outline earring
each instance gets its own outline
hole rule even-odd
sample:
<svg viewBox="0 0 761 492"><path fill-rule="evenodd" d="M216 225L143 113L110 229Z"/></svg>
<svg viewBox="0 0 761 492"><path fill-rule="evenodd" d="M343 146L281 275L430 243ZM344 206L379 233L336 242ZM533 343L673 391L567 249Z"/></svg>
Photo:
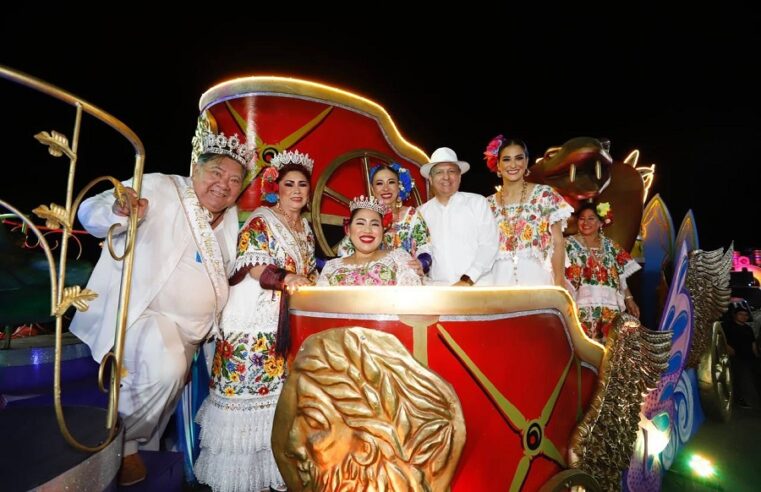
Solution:
<svg viewBox="0 0 761 492"><path fill-rule="evenodd" d="M531 171L527 168L524 174L524 176L528 177L531 173Z"/></svg>
<svg viewBox="0 0 761 492"><path fill-rule="evenodd" d="M398 196L395 203L395 207L398 209L402 207L402 202L401 197Z"/></svg>
<svg viewBox="0 0 761 492"><path fill-rule="evenodd" d="M497 177L501 178L502 176L501 172L499 171L496 172L497 176Z"/></svg>

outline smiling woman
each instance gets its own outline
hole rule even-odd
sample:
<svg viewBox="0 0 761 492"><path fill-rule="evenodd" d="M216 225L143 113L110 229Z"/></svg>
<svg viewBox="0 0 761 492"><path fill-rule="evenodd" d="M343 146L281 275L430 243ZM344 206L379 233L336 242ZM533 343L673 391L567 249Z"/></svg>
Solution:
<svg viewBox="0 0 761 492"><path fill-rule="evenodd" d="M487 167L502 179L501 190L487 198L490 208L498 223L499 235L499 251L492 270L495 285L523 286L544 285L564 286L563 268L564 258L563 232L568 218L574 210L551 186L528 183L525 178L532 172L528 169L529 157L526 143L499 135L490 141L484 153Z"/></svg>
<svg viewBox="0 0 761 492"><path fill-rule="evenodd" d="M388 207L374 197L359 196L350 202L351 215L346 230L354 251L351 255L328 261L325 266L318 280L318 285L344 286L359 285L421 285L420 275L409 265L414 260L403 248L380 250L385 230L390 225L391 217Z"/></svg>
<svg viewBox="0 0 761 492"><path fill-rule="evenodd" d="M259 207L251 215L240 231L234 273L230 280L230 299L222 314L211 375L210 394L199 411L197 419L202 427L200 455L195 465L195 472L200 482L210 484L214 490L261 490L269 487L282 488L283 483L272 456L269 443L275 407L285 376L284 358L289 342L288 327L284 320L287 291L312 284L315 274L314 237L307 221L300 215L308 200L313 159L297 151L279 153L273 157L267 173L270 177L276 205ZM212 196L222 190L217 184L209 187ZM209 171L212 176L221 171L210 167Z"/></svg>

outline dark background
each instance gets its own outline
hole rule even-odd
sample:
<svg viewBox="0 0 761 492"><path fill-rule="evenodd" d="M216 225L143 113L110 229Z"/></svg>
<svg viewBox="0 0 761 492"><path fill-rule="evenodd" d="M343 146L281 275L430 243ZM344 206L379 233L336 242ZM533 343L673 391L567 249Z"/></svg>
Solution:
<svg viewBox="0 0 761 492"><path fill-rule="evenodd" d="M758 18L743 8L714 7L709 11L668 14L653 11L629 12L614 18L591 8L562 13L551 20L507 10L441 12L419 21L340 19L336 13L306 23L286 16L262 14L254 4L211 4L204 10L162 19L116 15L85 23L83 15L45 14L15 7L4 11L0 25L0 63L50 82L110 112L139 134L147 150L146 172L186 173L200 94L213 85L234 76L274 74L301 77L338 86L372 99L386 108L406 138L429 153L439 146L448 146L476 166L463 180L463 190L488 194L497 180L485 170L481 154L487 142L498 133L525 139L533 158L575 136L607 137L612 141L611 154L620 161L634 148L641 150L640 165L657 164L652 195L659 192L669 207L677 228L688 208L694 210L703 249L713 249L735 240L738 247L761 247L756 149L761 141L761 86L758 75L761 40ZM64 159L52 159L30 136L42 130L58 130L71 135L73 109L0 79L0 98L4 107L0 125L5 144L1 153L4 172L0 195L26 212L44 200L61 202L58 186L66 181ZM124 179L132 172L132 148L93 118L83 121L78 189L92 177L108 172Z"/></svg>

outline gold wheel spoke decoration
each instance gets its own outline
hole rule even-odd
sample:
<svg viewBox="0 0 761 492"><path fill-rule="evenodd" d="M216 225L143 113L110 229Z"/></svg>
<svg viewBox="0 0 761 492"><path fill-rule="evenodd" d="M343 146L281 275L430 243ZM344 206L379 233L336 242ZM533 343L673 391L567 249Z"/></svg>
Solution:
<svg viewBox="0 0 761 492"><path fill-rule="evenodd" d="M539 448L540 452L547 457L563 466L567 465L562 455L552 441L548 439L543 439L541 444Z"/></svg>
<svg viewBox="0 0 761 492"><path fill-rule="evenodd" d="M332 189L326 185L324 189L324 194L343 204L348 207L350 203L350 199L341 193Z"/></svg>
<svg viewBox="0 0 761 492"><path fill-rule="evenodd" d="M549 420L567 375L574 360L574 356L572 354L562 374L557 382L552 394L546 403L541 413L540 423L545 426Z"/></svg>
<svg viewBox="0 0 761 492"><path fill-rule="evenodd" d="M524 454L517 467L510 487L510 491L519 490L530 468L530 464L534 457L540 454L556 462L562 467L566 467L566 462L562 455L554 444L545 434L545 430L570 369L575 359L572 353L551 394L543 408L539 419L533 420L527 420L523 415L496 387L478 367L441 324L437 324L437 328L444 340L446 345L452 350L484 389L497 408L521 434Z"/></svg>
<svg viewBox="0 0 761 492"><path fill-rule="evenodd" d="M333 107L331 106L324 110L306 124L289 135L276 144L276 146L282 149L290 148L302 139L307 134L320 124L328 115L332 111Z"/></svg>
<svg viewBox="0 0 761 492"><path fill-rule="evenodd" d="M509 402L496 387L483 373L462 348L456 343L452 337L441 324L437 324L437 328L444 338L447 344L458 356L487 392L503 415L508 418L512 425L518 430L522 432L527 428L528 421L516 407Z"/></svg>
<svg viewBox="0 0 761 492"><path fill-rule="evenodd" d="M526 475L528 473L531 461L531 457L527 455L524 455L519 462L510 487L510 492L515 492L520 490Z"/></svg>
<svg viewBox="0 0 761 492"><path fill-rule="evenodd" d="M264 143L256 132L254 135L258 159L254 170L247 174L247 178L244 183L244 188L254 179L259 172L268 163L263 160L264 150L270 148L278 152L286 150L293 146L322 122L332 110L334 106L329 106L307 123L276 143L272 144L268 144ZM248 139L249 131L248 122L237 112L229 101L225 101L225 106L241 131Z"/></svg>
<svg viewBox="0 0 761 492"><path fill-rule="evenodd" d="M320 214L320 219L323 224L338 226L343 226L343 222L346 218L344 216L329 214Z"/></svg>
<svg viewBox="0 0 761 492"><path fill-rule="evenodd" d="M362 156L362 163L365 179L365 183L366 195L369 196L371 195L370 173L370 169L369 160L367 154Z"/></svg>

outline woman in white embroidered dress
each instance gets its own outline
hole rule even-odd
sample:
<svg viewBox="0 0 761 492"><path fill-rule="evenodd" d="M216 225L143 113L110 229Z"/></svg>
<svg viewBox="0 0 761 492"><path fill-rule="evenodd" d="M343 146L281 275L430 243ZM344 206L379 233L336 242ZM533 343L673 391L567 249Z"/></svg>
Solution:
<svg viewBox="0 0 761 492"><path fill-rule="evenodd" d="M369 173L371 188L373 196L386 206L391 213L393 218L392 225L385 231L381 247L389 250L401 248L408 252L415 260L410 262L410 266L421 276L428 272L432 262L429 230L421 214L413 207L402 204L409 198L415 185L409 170L394 162L390 164L379 164L372 167ZM348 235L339 244L337 256L348 256L354 252L354 247Z"/></svg>
<svg viewBox="0 0 761 492"><path fill-rule="evenodd" d="M577 212L579 233L566 239L566 248L569 264L565 272L578 307L580 321L583 329L590 338L605 343L609 329L615 317L620 313L625 311L638 318L640 311L627 285L626 279L641 268L622 247L602 233L602 227L611 224L613 219L609 203L605 202L597 205L593 203L584 203Z"/></svg>
<svg viewBox="0 0 761 492"><path fill-rule="evenodd" d="M285 357L290 340L282 322L285 314L282 290L312 284L315 276L314 238L307 221L299 215L309 200L312 159L296 151L277 154L265 172L265 179L271 187L265 197L278 199L274 207L260 207L253 212L239 233L238 252L228 304L223 312L212 369L209 395L199 412L197 420L202 427L200 455L195 465L195 472L200 482L209 484L216 491L284 490L285 485L273 457L270 441L275 408L285 377Z"/></svg>
<svg viewBox="0 0 761 492"><path fill-rule="evenodd" d="M411 265L413 260L409 253L403 249L381 249L385 229L392 220L386 206L375 198L360 196L350 202L351 215L347 227L347 233L352 245L353 253L348 256L328 261L322 271L317 285L346 286L421 285L420 275Z"/></svg>
<svg viewBox="0 0 761 492"><path fill-rule="evenodd" d="M516 139L507 139L500 134L489 143L484 153L488 168L503 179L500 191L486 198L497 221L500 235L499 251L492 270L493 285L512 286L553 285L565 286L564 273L565 253L563 235L567 219L573 214L573 209L551 186L528 183L525 178L531 173L528 168L529 156L525 143Z"/></svg>

